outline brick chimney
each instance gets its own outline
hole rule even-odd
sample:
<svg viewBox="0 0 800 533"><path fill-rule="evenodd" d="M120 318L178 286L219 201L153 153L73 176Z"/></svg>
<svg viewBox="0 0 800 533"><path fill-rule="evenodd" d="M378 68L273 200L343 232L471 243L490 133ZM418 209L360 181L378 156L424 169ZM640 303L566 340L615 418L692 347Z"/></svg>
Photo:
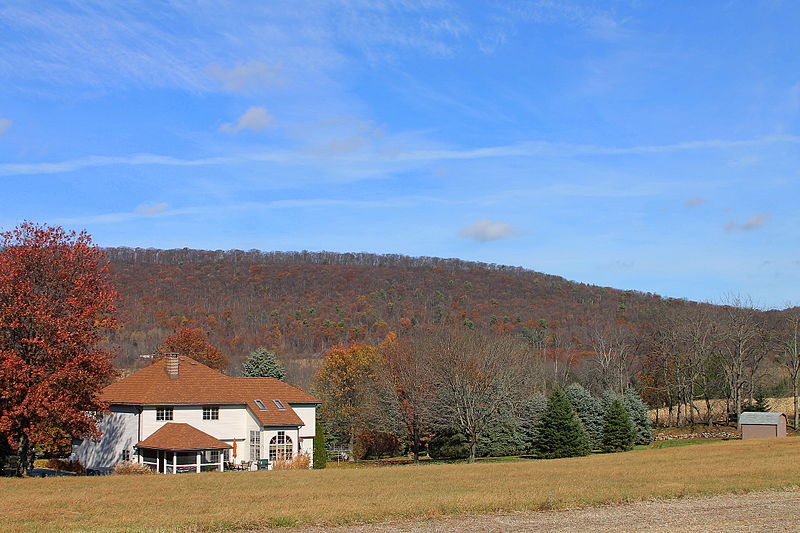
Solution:
<svg viewBox="0 0 800 533"><path fill-rule="evenodd" d="M170 379L178 379L179 375L179 353L166 353L165 356L165 370Z"/></svg>

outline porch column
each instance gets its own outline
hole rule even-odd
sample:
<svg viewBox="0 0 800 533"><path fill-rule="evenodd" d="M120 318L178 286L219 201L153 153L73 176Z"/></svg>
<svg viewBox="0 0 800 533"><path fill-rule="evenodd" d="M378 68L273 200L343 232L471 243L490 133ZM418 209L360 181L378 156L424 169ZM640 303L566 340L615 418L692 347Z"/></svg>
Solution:
<svg viewBox="0 0 800 533"><path fill-rule="evenodd" d="M197 451L196 456L196 471L197 473L201 472L201 457L202 453L201 451Z"/></svg>
<svg viewBox="0 0 800 533"><path fill-rule="evenodd" d="M177 458L177 454L174 450L172 453L172 472L173 474L177 473L176 466L177 468L177 461L176 456Z"/></svg>
<svg viewBox="0 0 800 533"><path fill-rule="evenodd" d="M225 450L221 450L219 456L219 462L220 460L219 469L220 471L224 471L225 454Z"/></svg>

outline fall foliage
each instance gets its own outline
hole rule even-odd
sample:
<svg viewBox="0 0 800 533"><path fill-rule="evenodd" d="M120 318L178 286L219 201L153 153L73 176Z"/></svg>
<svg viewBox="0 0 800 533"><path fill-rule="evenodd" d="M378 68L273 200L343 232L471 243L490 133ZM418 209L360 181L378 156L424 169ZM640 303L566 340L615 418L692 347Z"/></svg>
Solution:
<svg viewBox="0 0 800 533"><path fill-rule="evenodd" d="M226 370L230 361L227 356L209 342L206 334L202 329L196 328L179 328L174 334L170 335L164 339L163 343L159 348L160 353L164 354L169 353L177 353L191 358L211 368L222 371Z"/></svg>
<svg viewBox="0 0 800 533"><path fill-rule="evenodd" d="M96 394L113 376L112 353L99 347L104 334L116 327L114 303L116 296L109 280L108 266L103 253L92 245L90 237L85 233L66 232L60 228L26 222L13 230L0 234L0 436L20 457L19 474L27 471L33 446L53 445L55 440L67 437L98 437L96 421L105 408Z"/></svg>

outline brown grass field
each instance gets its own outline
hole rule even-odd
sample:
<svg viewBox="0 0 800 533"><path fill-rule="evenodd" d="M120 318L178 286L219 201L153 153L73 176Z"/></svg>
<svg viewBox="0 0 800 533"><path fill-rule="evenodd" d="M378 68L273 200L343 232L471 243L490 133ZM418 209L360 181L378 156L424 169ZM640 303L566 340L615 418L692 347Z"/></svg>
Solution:
<svg viewBox="0 0 800 533"><path fill-rule="evenodd" d="M314 524L348 524L408 518L509 511L584 507L657 498L738 492L795 486L800 479L800 437L779 439L728 441L705 445L637 450L625 453L556 460L539 460L475 464L432 464L376 468L305 471L237 472L178 475L71 477L39 479L0 478L0 531L211 531Z"/></svg>

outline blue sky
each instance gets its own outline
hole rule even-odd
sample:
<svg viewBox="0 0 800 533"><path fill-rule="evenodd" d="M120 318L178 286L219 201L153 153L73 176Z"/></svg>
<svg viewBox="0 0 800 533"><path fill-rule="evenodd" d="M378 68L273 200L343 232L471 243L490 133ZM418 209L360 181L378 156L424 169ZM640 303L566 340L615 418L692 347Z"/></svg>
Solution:
<svg viewBox="0 0 800 533"><path fill-rule="evenodd" d="M88 230L99 245L173 248L360 251L451 257L522 266L584 282L716 302L731 292L749 295L762 308L800 303L800 31L800 4L793 1L631 2L375 0L280 2L39 2L0 0L0 228L9 229L25 219Z"/></svg>

